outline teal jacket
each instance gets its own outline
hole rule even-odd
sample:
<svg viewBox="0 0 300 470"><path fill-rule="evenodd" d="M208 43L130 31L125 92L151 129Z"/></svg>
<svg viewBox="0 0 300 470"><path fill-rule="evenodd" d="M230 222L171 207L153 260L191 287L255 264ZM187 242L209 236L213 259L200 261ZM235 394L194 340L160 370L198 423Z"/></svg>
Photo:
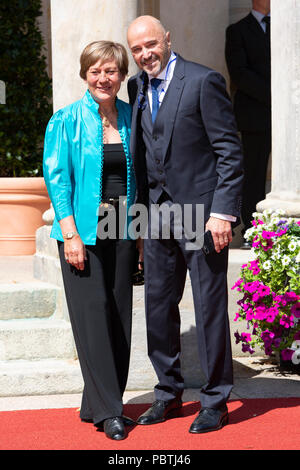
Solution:
<svg viewBox="0 0 300 470"><path fill-rule="evenodd" d="M98 105L88 90L82 99L56 112L49 121L46 131L44 144L43 173L49 196L53 205L55 216L51 233L52 238L63 241L63 237L59 223L60 220L68 216L73 215L78 232L84 244L89 245L95 245L97 236L98 209L102 199L103 148L103 127L98 111ZM130 105L116 98L116 104L118 115L118 127L127 161L127 229L130 222L128 215L129 208L134 203L136 188L133 165L130 153L131 109ZM130 238L126 229L123 238Z"/></svg>

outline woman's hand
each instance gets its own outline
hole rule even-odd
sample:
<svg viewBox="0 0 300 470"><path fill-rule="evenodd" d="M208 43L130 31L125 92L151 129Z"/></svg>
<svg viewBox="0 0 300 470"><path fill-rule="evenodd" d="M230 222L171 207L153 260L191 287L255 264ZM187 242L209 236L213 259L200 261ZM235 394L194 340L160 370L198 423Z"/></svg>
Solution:
<svg viewBox="0 0 300 470"><path fill-rule="evenodd" d="M138 268L141 270L143 269L143 265L141 263L145 262L144 261L144 243L143 239L139 238L136 242L136 246L139 252Z"/></svg>
<svg viewBox="0 0 300 470"><path fill-rule="evenodd" d="M84 270L84 261L87 259L86 254L86 249L79 235L77 233L72 239L64 241L64 253L65 259L69 264L73 265L76 269L80 270Z"/></svg>
<svg viewBox="0 0 300 470"><path fill-rule="evenodd" d="M84 270L84 261L87 259L85 246L82 241L78 233L73 216L69 216L64 218L59 221L61 229L64 239L64 254L66 262L74 266L79 270ZM69 239L65 239L65 235L71 232L75 235Z"/></svg>

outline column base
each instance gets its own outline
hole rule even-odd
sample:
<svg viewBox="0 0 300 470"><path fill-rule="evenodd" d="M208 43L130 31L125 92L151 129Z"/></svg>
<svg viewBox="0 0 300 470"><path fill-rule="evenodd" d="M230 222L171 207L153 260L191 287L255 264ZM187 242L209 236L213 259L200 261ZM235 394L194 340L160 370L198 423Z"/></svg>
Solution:
<svg viewBox="0 0 300 470"><path fill-rule="evenodd" d="M283 194L271 192L271 193L267 194L266 199L262 200L257 204L256 208L258 212L262 212L265 210L269 209L273 210L280 209L284 211L286 217L300 218L300 197L296 194L294 198L286 195L285 193Z"/></svg>

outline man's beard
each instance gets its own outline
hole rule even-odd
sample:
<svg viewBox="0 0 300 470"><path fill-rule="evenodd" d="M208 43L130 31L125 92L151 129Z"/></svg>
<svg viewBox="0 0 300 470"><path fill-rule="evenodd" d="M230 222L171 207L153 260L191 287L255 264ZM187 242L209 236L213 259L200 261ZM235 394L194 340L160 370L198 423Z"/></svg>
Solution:
<svg viewBox="0 0 300 470"><path fill-rule="evenodd" d="M155 54L154 53L152 57L151 58L148 65L146 61L142 63L144 70L149 74L153 76L158 76L166 66L168 62L170 56L170 52L169 49L166 49L163 54L163 57L161 58ZM149 65L157 61L157 65L152 69L151 66L149 70Z"/></svg>

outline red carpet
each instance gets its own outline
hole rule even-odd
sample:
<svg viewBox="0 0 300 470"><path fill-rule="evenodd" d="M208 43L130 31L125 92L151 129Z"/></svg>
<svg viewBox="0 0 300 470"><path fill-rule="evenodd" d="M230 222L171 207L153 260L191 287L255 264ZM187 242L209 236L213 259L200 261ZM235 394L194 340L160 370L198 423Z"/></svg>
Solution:
<svg viewBox="0 0 300 470"><path fill-rule="evenodd" d="M200 435L187 433L189 428L199 409L199 403L185 403L181 417L168 420L166 422L150 426L136 426L130 429L128 438L117 443L106 438L103 432L99 431L92 424L80 422L78 411L74 409L35 410L0 412L0 450L7 450L158 450L300 450L300 398L283 398L281 399L249 399L229 402L229 424L219 431ZM135 420L149 405L135 405L125 405L125 414Z"/></svg>

